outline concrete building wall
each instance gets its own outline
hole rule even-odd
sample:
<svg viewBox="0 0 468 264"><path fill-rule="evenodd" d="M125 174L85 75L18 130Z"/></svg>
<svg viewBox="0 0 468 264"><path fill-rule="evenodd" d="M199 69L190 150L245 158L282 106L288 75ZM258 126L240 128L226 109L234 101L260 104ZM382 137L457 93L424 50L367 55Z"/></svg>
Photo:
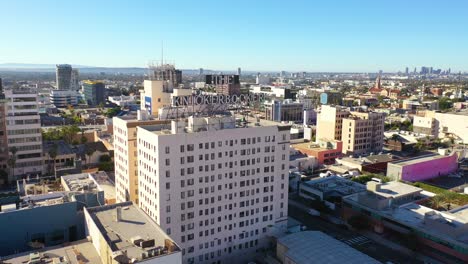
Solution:
<svg viewBox="0 0 468 264"><path fill-rule="evenodd" d="M327 105L322 105L321 111L317 115L317 129L316 138L317 142L323 139L327 139L342 140L342 120L349 115L349 112L341 108Z"/></svg>
<svg viewBox="0 0 468 264"><path fill-rule="evenodd" d="M464 144L468 143L468 126L463 124L468 124L468 115L455 114L445 113L435 113L435 118L438 122L439 132L439 137L443 137L446 133L450 133L454 134L462 139Z"/></svg>
<svg viewBox="0 0 468 264"><path fill-rule="evenodd" d="M437 136L438 134L435 118L429 117L414 116L413 121L413 132L418 133L429 135Z"/></svg>
<svg viewBox="0 0 468 264"><path fill-rule="evenodd" d="M116 198L117 202L131 201L138 204L138 155L136 138L137 140L137 126L144 125L148 125L166 123L166 121L152 120L126 120L119 117L113 117L114 143L115 180L116 190Z"/></svg>
<svg viewBox="0 0 468 264"><path fill-rule="evenodd" d="M0 236L0 256L10 255L14 253L33 249L27 244L34 240L40 240L45 239L45 246L57 245L69 241L74 235L70 236L73 226L75 229L75 239L81 239L82 237L80 230L84 224L80 223L84 220L78 217L77 210L77 202L70 202L68 203L38 207L30 209L23 209L10 212L6 212L0 213L0 225L2 228L2 233Z"/></svg>
<svg viewBox="0 0 468 264"><path fill-rule="evenodd" d="M140 109L145 109L149 113L154 116L158 116L158 110L162 107L171 105L171 93L173 89L170 83L160 80L144 80L144 89L141 93Z"/></svg>
<svg viewBox="0 0 468 264"><path fill-rule="evenodd" d="M458 158L456 154L452 154L452 155L440 157L440 158L417 163L410 164L404 165L400 163L388 163L387 170L387 176L393 179L398 180L402 180L414 182L415 181L420 181L438 177L440 176L444 176L457 170L458 168L458 164L457 162Z"/></svg>

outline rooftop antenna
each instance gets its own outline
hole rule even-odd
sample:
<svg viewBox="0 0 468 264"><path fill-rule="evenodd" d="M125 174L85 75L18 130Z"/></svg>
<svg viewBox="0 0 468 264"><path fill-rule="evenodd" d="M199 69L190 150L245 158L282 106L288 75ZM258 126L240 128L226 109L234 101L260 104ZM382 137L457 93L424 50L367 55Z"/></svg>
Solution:
<svg viewBox="0 0 468 264"><path fill-rule="evenodd" d="M161 66L165 65L164 64L164 51L163 40L161 40Z"/></svg>

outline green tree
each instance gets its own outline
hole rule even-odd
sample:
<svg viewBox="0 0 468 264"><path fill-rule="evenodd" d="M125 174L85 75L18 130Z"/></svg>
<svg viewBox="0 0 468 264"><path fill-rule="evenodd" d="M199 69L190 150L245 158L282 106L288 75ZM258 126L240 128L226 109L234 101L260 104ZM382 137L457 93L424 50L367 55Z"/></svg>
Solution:
<svg viewBox="0 0 468 264"><path fill-rule="evenodd" d="M452 107L452 103L450 99L447 97L443 97L438 100L439 104L439 108L442 112L443 111L450 109Z"/></svg>
<svg viewBox="0 0 468 264"><path fill-rule="evenodd" d="M108 109L105 113L106 117L111 118L117 115L121 110L121 108L119 107L116 107Z"/></svg>
<svg viewBox="0 0 468 264"><path fill-rule="evenodd" d="M108 155L102 155L101 157L100 155L99 161L102 162L109 162L111 161L111 157Z"/></svg>

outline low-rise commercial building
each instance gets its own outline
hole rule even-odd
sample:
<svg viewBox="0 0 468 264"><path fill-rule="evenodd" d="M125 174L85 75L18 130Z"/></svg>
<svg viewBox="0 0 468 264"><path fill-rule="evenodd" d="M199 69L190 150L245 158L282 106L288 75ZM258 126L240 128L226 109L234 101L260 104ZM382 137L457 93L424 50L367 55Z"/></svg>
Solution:
<svg viewBox="0 0 468 264"><path fill-rule="evenodd" d="M348 180L338 176L330 176L332 177L320 178L309 181L301 183L299 189L299 195L305 199L320 200L326 200L341 201L341 198L348 195L361 192L366 190L365 186L359 183Z"/></svg>
<svg viewBox="0 0 468 264"><path fill-rule="evenodd" d="M293 148L309 156L317 157L318 166L329 164L334 164L336 159L342 156L342 142L335 140L318 140L318 143L308 142L296 144L291 145Z"/></svg>
<svg viewBox="0 0 468 264"><path fill-rule="evenodd" d="M122 263L134 263L175 264L182 263L182 253L178 245L154 222L143 212L136 206L129 202L84 209L86 236L90 237L93 244L102 262L107 264Z"/></svg>
<svg viewBox="0 0 468 264"><path fill-rule="evenodd" d="M80 264L84 262L95 264L103 264L92 243L86 239L60 245L43 248L39 250L35 250L2 257L2 260L6 263L13 264L36 263L53 263Z"/></svg>
<svg viewBox="0 0 468 264"><path fill-rule="evenodd" d="M445 212L441 212L418 204L421 199L427 198L427 194L419 188L399 182L392 182L384 184L373 182L368 182L367 191L346 196L343 200L343 217L350 222L353 217L360 217L359 221L368 224L368 228L378 233L401 237L405 241L411 241L407 244L422 253L446 263L468 263L468 205Z"/></svg>
<svg viewBox="0 0 468 264"><path fill-rule="evenodd" d="M50 103L56 107L59 108L63 108L69 106L77 106L81 97L79 93L77 91L73 90L51 90L50 93Z"/></svg>
<svg viewBox="0 0 468 264"><path fill-rule="evenodd" d="M444 155L432 154L388 163L387 168L387 176L394 180L401 180L414 182L415 181L421 181L447 175L454 172L458 169L458 157L456 153L452 153L448 155Z"/></svg>
<svg viewBox="0 0 468 264"><path fill-rule="evenodd" d="M379 263L378 261L354 249L346 244L331 237L319 231L304 231L287 235L278 239L276 249L276 258L283 264L306 264L313 263L340 264L345 263L360 264L364 263L368 264Z"/></svg>
<svg viewBox="0 0 468 264"><path fill-rule="evenodd" d="M393 156L389 154L381 154L379 155L371 155L363 157L353 158L355 157L343 157L336 160L338 164L344 165L348 167L357 169L361 172L365 171L373 173L387 173L387 164L394 160Z"/></svg>

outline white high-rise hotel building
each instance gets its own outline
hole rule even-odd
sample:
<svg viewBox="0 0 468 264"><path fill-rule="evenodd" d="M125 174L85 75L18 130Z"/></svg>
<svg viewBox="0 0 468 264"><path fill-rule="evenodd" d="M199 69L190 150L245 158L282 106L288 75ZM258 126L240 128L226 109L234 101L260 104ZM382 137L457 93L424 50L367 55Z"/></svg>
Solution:
<svg viewBox="0 0 468 264"><path fill-rule="evenodd" d="M253 259L254 253L259 249L268 245L268 234L287 227L289 148L289 127L262 120L250 123L237 121L234 116L217 116L215 117L193 117L183 120L174 121L170 124L161 124L137 127L138 175L139 206L152 218L182 247L184 263L239 263Z"/></svg>

